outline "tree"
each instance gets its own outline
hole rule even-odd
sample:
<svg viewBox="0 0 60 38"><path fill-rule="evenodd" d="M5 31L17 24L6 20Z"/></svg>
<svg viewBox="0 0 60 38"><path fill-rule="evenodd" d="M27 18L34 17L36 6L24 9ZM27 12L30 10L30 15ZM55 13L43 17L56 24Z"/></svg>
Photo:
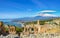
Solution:
<svg viewBox="0 0 60 38"><path fill-rule="evenodd" d="M40 21L40 25L44 25L45 23L45 21Z"/></svg>
<svg viewBox="0 0 60 38"><path fill-rule="evenodd" d="M23 31L23 28L22 27L18 28L20 27L16 27L16 32L18 33Z"/></svg>

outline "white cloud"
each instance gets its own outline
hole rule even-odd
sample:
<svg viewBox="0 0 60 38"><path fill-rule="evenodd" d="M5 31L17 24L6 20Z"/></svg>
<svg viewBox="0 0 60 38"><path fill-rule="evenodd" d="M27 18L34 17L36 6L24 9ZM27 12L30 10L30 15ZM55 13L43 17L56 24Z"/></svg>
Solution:
<svg viewBox="0 0 60 38"><path fill-rule="evenodd" d="M43 13L46 12L57 12L54 10L42 10L44 11L39 11Z"/></svg>
<svg viewBox="0 0 60 38"><path fill-rule="evenodd" d="M42 10L44 11L40 11L38 15L41 16L51 16L56 17L56 15L48 13L51 12L52 12L52 13L57 11L53 10Z"/></svg>

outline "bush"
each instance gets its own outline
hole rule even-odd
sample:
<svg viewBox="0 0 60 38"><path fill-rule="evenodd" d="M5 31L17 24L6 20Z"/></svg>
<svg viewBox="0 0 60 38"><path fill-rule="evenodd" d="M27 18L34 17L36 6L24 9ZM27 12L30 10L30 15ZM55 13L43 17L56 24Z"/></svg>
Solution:
<svg viewBox="0 0 60 38"><path fill-rule="evenodd" d="M23 28L22 27L18 28L20 27L16 27L16 32L18 33L23 31Z"/></svg>

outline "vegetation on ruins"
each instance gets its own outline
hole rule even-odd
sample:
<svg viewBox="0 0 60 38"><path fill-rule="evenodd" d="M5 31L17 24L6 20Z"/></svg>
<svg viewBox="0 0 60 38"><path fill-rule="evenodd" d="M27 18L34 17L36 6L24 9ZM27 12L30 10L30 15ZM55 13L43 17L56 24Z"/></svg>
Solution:
<svg viewBox="0 0 60 38"><path fill-rule="evenodd" d="M18 28L20 27L16 27L16 32L19 33L17 32L22 32L23 31L23 27Z"/></svg>
<svg viewBox="0 0 60 38"><path fill-rule="evenodd" d="M44 25L45 23L46 22L54 20L52 19L48 20L40 20L40 25ZM25 25L31 24L34 23L32 24L37 24L37 21L34 21L30 22L25 22Z"/></svg>

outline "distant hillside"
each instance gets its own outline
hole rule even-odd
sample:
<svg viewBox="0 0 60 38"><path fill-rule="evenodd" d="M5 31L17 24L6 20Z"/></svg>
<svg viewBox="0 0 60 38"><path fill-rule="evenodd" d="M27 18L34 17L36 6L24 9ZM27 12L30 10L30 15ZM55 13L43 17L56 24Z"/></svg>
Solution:
<svg viewBox="0 0 60 38"><path fill-rule="evenodd" d="M21 18L13 19L12 22L27 22L31 21L42 20L48 20L58 18L60 18L60 17L51 17L47 16L47 17L40 16L37 16L33 17L27 17Z"/></svg>
<svg viewBox="0 0 60 38"><path fill-rule="evenodd" d="M40 25L44 25L46 21L47 22L52 24L59 25L60 23L60 18L56 18L52 19L46 20L41 20L39 21ZM37 24L37 21L31 21L33 22L28 21L30 22L25 22L23 23L27 25L28 24L33 24L31 23L36 24Z"/></svg>

